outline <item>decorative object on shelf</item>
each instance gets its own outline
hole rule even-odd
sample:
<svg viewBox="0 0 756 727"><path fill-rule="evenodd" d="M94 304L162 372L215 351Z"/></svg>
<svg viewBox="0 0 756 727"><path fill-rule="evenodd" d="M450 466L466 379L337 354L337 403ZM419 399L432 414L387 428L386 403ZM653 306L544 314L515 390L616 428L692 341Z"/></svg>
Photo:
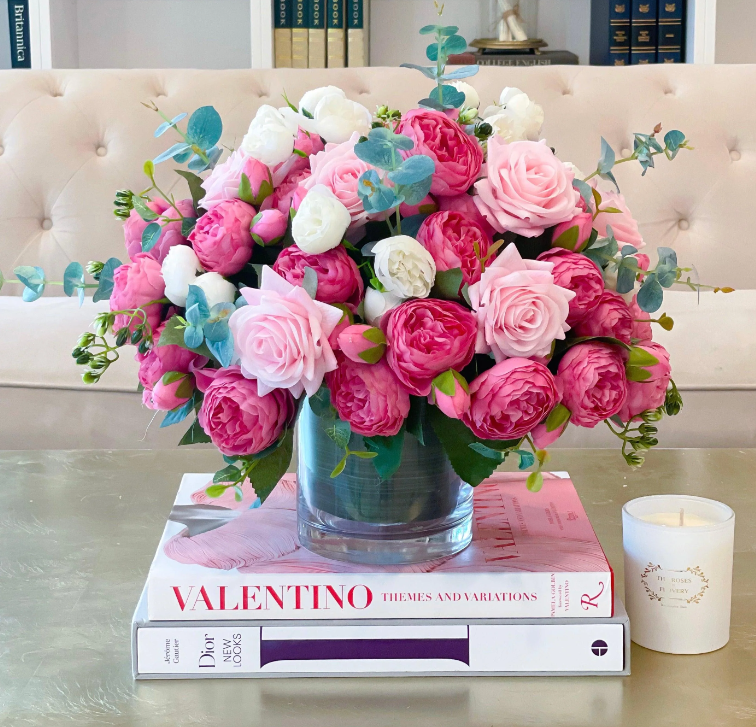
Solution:
<svg viewBox="0 0 756 727"><path fill-rule="evenodd" d="M652 341L652 323L670 329L673 321L662 312L664 290L676 284L699 290L670 248L660 248L654 266L612 171L617 164L639 162L645 174L661 156L670 161L691 147L681 131L636 133L633 153L619 160L603 138L596 170L586 176L561 161L540 137L544 111L519 89L504 88L497 104L483 110L469 79L478 66L447 69L448 56L468 46L454 26L428 25L428 67L410 65L436 83L432 91L407 113L382 105L373 113L333 86L314 89L280 108L262 104L240 145L221 164L223 120L210 105L169 119L154 103L144 104L163 119L155 135L174 134L177 141L143 167L150 184L142 191L123 190L116 193L116 216L124 221L127 260L69 264L61 281L48 281L42 268L21 265L14 272L27 302L40 298L46 285L61 284L67 294L110 301L110 311L96 315L93 332L84 332L72 352L86 383L97 383L129 345L134 346L145 407L165 413L160 427L191 421L179 444L213 442L226 460L206 492L213 498L229 493L242 502L247 481L263 502L291 463L295 422L302 424L300 535L310 548L333 554L333 541L343 536L343 560L409 562L455 553L469 543L469 492L508 458L530 472L527 488L539 490L548 447L569 426L607 426L620 441L626 463L637 468L656 443L656 422L682 407L665 349ZM170 160L189 187L186 200L165 192L155 177L155 165Z"/></svg>
<svg viewBox="0 0 756 727"><path fill-rule="evenodd" d="M622 512L625 567L625 592L628 611L633 625L633 641L649 649L676 654L698 654L721 649L729 641L735 515L727 505L708 499L683 495L659 495L635 499L625 505Z"/></svg>
<svg viewBox="0 0 756 727"><path fill-rule="evenodd" d="M488 51L498 53L506 52L521 53L528 51L533 51L537 53L548 44L540 38L530 37L527 24L521 15L521 3L517 0L496 0L499 17L496 24L497 38L482 38L473 40L470 45L482 51ZM528 7L530 24L533 29L537 26L538 0L522 0Z"/></svg>

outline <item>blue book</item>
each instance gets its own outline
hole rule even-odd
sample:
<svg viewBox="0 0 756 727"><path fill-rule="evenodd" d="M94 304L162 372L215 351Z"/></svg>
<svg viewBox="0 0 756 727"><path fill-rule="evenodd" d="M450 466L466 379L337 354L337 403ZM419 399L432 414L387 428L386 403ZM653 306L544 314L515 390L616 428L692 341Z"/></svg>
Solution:
<svg viewBox="0 0 756 727"><path fill-rule="evenodd" d="M685 0L659 0L658 15L658 49L657 58L659 63L683 63L684 29Z"/></svg>
<svg viewBox="0 0 756 727"><path fill-rule="evenodd" d="M630 34L631 0L593 0L591 10L591 25L590 64L595 65L601 65L622 66L630 64Z"/></svg>
<svg viewBox="0 0 756 727"><path fill-rule="evenodd" d="M8 0L8 12L11 64L11 68L31 68L30 34L29 27L29 5L28 0Z"/></svg>
<svg viewBox="0 0 756 727"><path fill-rule="evenodd" d="M631 7L631 64L636 65L653 64L657 62L657 0L632 0Z"/></svg>

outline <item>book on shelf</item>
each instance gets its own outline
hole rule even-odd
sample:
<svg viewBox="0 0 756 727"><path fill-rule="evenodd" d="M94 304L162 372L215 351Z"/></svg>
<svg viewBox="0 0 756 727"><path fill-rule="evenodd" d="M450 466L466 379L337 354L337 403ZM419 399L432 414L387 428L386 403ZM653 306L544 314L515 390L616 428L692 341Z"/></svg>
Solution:
<svg viewBox="0 0 756 727"><path fill-rule="evenodd" d="M591 7L590 49L589 60L592 65L626 66L630 64L631 8L631 0L592 0Z"/></svg>
<svg viewBox="0 0 756 727"><path fill-rule="evenodd" d="M147 579L147 607L149 620L329 620L416 618L583 618L612 616L613 573L567 473L546 474L542 490L533 494L526 489L524 473L496 473L474 490L473 542L457 556L406 566L367 566L329 560L298 546L296 516L296 476L286 475L261 507L251 507L257 498L250 489L239 504L231 497L212 500L204 493L213 476L205 474L185 474ZM195 525L197 518L209 518L200 529Z"/></svg>
<svg viewBox="0 0 756 727"><path fill-rule="evenodd" d="M308 68L325 68L327 55L326 44L326 11L325 13L326 0L308 0Z"/></svg>
<svg viewBox="0 0 756 727"><path fill-rule="evenodd" d="M346 66L346 38L344 4L345 0L325 0L327 9L327 17L326 21L327 31L327 66L330 68L341 68Z"/></svg>
<svg viewBox="0 0 756 727"><path fill-rule="evenodd" d="M276 68L287 68L292 67L292 14L293 4L292 0L274 0L274 56Z"/></svg>
<svg viewBox="0 0 756 727"><path fill-rule="evenodd" d="M309 61L309 21L308 0L289 0L292 4L292 67L297 68L307 68Z"/></svg>
<svg viewBox="0 0 756 727"><path fill-rule="evenodd" d="M10 52L10 68L31 68L30 29L29 4L28 0L8 0L7 5Z"/></svg>
<svg viewBox="0 0 756 727"><path fill-rule="evenodd" d="M560 65L576 65L580 62L577 55L568 51L560 50L553 51L542 51L538 53L509 53L481 52L450 55L448 62L452 65L464 65L475 64L483 66L537 66Z"/></svg>
<svg viewBox="0 0 756 727"><path fill-rule="evenodd" d="M655 64L657 59L657 39L658 35L657 0L631 0L631 30L630 36L631 48L631 65L637 65Z"/></svg>
<svg viewBox="0 0 756 727"><path fill-rule="evenodd" d="M346 26L347 30L347 66L352 67L361 67L369 65L369 0L345 0L347 8Z"/></svg>
<svg viewBox="0 0 756 727"><path fill-rule="evenodd" d="M468 675L625 675L630 673L630 639L629 620L621 602L617 598L612 618L513 619L321 621L292 622L288 621L150 621L147 617L146 593L142 594L132 622L132 668L135 679L267 677L288 676Z"/></svg>
<svg viewBox="0 0 756 727"><path fill-rule="evenodd" d="M657 63L683 63L684 41L684 26L685 0L658 0L658 40Z"/></svg>

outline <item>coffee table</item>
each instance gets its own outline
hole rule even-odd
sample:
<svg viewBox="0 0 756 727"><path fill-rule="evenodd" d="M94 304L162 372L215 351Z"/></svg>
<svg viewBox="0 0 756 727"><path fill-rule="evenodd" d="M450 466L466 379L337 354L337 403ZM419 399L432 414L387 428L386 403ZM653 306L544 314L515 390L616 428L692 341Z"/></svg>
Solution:
<svg viewBox="0 0 756 727"><path fill-rule="evenodd" d="M695 494L725 501L737 512L731 641L723 650L703 656L675 656L656 653L633 645L631 677L306 679L132 682L130 667L129 623L183 471L213 471L222 465L215 450L183 448L173 451L4 452L0 454L0 725L132 725L139 726L220 725L384 727L391 725L478 727L533 725L588 727L594 725L715 726L756 724L756 450L663 450L651 453L644 468L636 473L625 468L619 453L607 450L553 450L552 470L569 470L616 574L617 587L622 594L621 505L633 497L664 492Z"/></svg>

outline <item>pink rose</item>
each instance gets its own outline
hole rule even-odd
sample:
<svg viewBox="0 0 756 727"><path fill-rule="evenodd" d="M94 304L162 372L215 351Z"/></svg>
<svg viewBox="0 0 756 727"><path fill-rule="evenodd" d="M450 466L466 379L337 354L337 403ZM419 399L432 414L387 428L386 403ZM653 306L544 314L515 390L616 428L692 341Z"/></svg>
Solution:
<svg viewBox="0 0 756 727"><path fill-rule="evenodd" d="M467 134L459 124L442 113L427 109L413 109L404 115L396 131L412 139L416 144L411 151L402 153L405 157L416 154L425 154L436 163L430 191L435 196L447 196L465 193L478 176L483 162L483 152L476 138Z"/></svg>
<svg viewBox="0 0 756 727"><path fill-rule="evenodd" d="M254 158L247 155L240 148L231 154L225 162L216 166L200 186L206 191L200 205L206 210L211 210L223 201L239 199L239 189L243 173L249 178L252 197L257 198L260 193L261 187L266 181L270 186L268 191L272 192L272 180L271 173L266 165Z"/></svg>
<svg viewBox="0 0 756 727"><path fill-rule="evenodd" d="M161 264L148 253L136 253L131 262L120 266L114 272L114 285L110 300L110 311L144 309L150 327L153 331L157 329L161 321L163 304L155 303L145 307L146 303L164 298L165 285L161 272ZM145 321L141 315L136 315L130 320L126 314L116 315L113 329L117 331L128 325L131 331Z"/></svg>
<svg viewBox="0 0 756 727"><path fill-rule="evenodd" d="M264 201L261 207L262 210L273 209L277 209L285 215L288 216L292 207L296 210L306 191L301 185L310 175L309 168L292 174L285 178L281 184L275 188L274 193Z"/></svg>
<svg viewBox="0 0 756 727"><path fill-rule="evenodd" d="M204 391L204 398L198 416L199 424L222 454L229 456L240 456L258 453L272 445L292 422L296 411L295 402L289 391L276 389L266 394L260 394L259 382L244 377L237 365L222 369L204 369L198 377L198 388Z"/></svg>
<svg viewBox="0 0 756 727"><path fill-rule="evenodd" d="M311 176L301 183L306 191L319 184L325 185L348 210L352 221L349 229L363 226L371 217L365 210L357 191L359 177L372 167L358 158L354 152L354 147L360 137L356 131L348 141L340 144L327 143L324 150L310 158Z"/></svg>
<svg viewBox="0 0 756 727"><path fill-rule="evenodd" d="M571 219L558 225L553 229L552 236L552 245L560 248L564 248L573 251L579 251L588 241L593 231L593 216L591 212L582 212ZM557 244L559 239L564 233L574 228L578 231L575 238L571 240L569 246L567 241L562 241Z"/></svg>
<svg viewBox="0 0 756 727"><path fill-rule="evenodd" d="M143 399L143 403L150 409L162 411L169 411L185 404L191 398L194 388L192 375L188 374L186 376L166 384L161 379L156 382L152 390L145 389Z"/></svg>
<svg viewBox="0 0 756 727"><path fill-rule="evenodd" d="M438 272L461 267L464 282L470 285L479 281L481 274L481 259L485 258L492 240L483 228L473 220L458 212L448 211L433 213L424 220L415 238L432 254ZM478 247L477 254L475 248L476 242Z"/></svg>
<svg viewBox="0 0 756 727"><path fill-rule="evenodd" d="M342 310L312 299L303 288L292 285L268 266L264 266L260 289L242 288L241 293L248 303L232 313L229 323L234 338L235 354L240 358L241 370L245 377L258 379L258 392L262 396L278 388L289 389L297 399L305 390L310 397L319 389L325 373L336 368L336 359L328 338L343 317Z"/></svg>
<svg viewBox="0 0 756 727"><path fill-rule="evenodd" d="M153 345L148 352L144 354L137 352L134 359L139 362L139 368L138 377L140 382L145 389L152 389L165 373L174 371L183 373L187 373L206 365L209 359L178 345L160 345L160 337L166 325L163 324L153 332Z"/></svg>
<svg viewBox="0 0 756 727"><path fill-rule="evenodd" d="M556 284L552 272L555 263L545 261L523 260L514 244L509 244L483 274L479 282L469 287L469 297L478 320L477 353L493 352L498 363L508 357L549 356L554 339L563 339L570 326L566 323L570 302L576 294Z"/></svg>
<svg viewBox="0 0 756 727"><path fill-rule="evenodd" d="M385 352L386 344L385 336L379 328L362 324L346 326L338 335L338 347L345 356L356 363L375 363L382 358Z"/></svg>
<svg viewBox="0 0 756 727"><path fill-rule="evenodd" d="M547 367L540 363L522 358L512 358L497 364L473 380L470 385L471 407L462 419L475 435L483 439L506 440L521 438L531 431L545 418L558 402L559 396L556 381Z"/></svg>
<svg viewBox="0 0 756 727"><path fill-rule="evenodd" d="M475 351L476 323L473 314L458 303L433 298L409 300L385 313L380 323L385 332L388 345L387 362L398 378L413 395L427 396L430 392L432 379L448 369L461 369L471 361Z"/></svg>
<svg viewBox="0 0 756 727"><path fill-rule="evenodd" d="M355 433L364 436L392 436L398 433L409 412L410 404L409 395L383 359L376 364L356 363L339 354L337 368L325 376L331 395L331 401L341 419L349 423Z"/></svg>
<svg viewBox="0 0 756 727"><path fill-rule="evenodd" d="M544 141L539 142L523 141L508 143L498 136L493 136L488 141L487 176L474 184L478 195L473 198L481 213L498 232L511 231L526 237L538 237L548 228L570 220L580 212L578 204L580 195L572 185L574 174L553 153Z"/></svg>
<svg viewBox="0 0 756 727"><path fill-rule="evenodd" d="M633 334L634 325L633 316L622 296L613 291L605 290L599 298L597 303L591 312L575 325L575 332L577 336L609 336L629 344Z"/></svg>
<svg viewBox="0 0 756 727"><path fill-rule="evenodd" d="M256 213L254 207L238 199L221 201L199 219L189 237L190 242L203 268L208 272L216 272L225 276L238 273L251 258L253 245L250 229L251 222Z"/></svg>
<svg viewBox="0 0 756 727"><path fill-rule="evenodd" d="M299 127L297 136L295 140L295 149L306 155L304 157L299 154L294 153L285 161L273 168L273 183L276 188L288 177L310 169L310 157L324 150L324 142L318 134L308 133Z"/></svg>
<svg viewBox="0 0 756 727"><path fill-rule="evenodd" d="M569 303L569 314L566 321L571 327L581 320L597 306L604 290L604 283L602 274L598 267L588 258L581 254L570 252L562 248L553 248L539 255L537 259L551 262L554 266L552 272L555 284L561 287L574 292L575 296Z"/></svg>
<svg viewBox="0 0 756 727"><path fill-rule="evenodd" d="M312 268L317 275L318 281L316 299L324 303L344 303L354 312L359 304L364 291L364 285L357 265L349 256L345 248L341 245L319 254L307 254L294 244L282 250L273 266L274 270L292 285L302 286L306 267Z"/></svg>
<svg viewBox="0 0 756 727"><path fill-rule="evenodd" d="M634 296L631 302L628 306L633 320L632 338L642 343L651 341L652 337L652 327L649 314L641 310L637 303L637 296Z"/></svg>
<svg viewBox="0 0 756 727"><path fill-rule="evenodd" d="M451 211L460 212L468 218L473 220L485 231L489 238L492 238L496 231L481 213L476 204L473 195L465 193L457 196L447 196L438 198L438 207L439 211Z"/></svg>
<svg viewBox="0 0 756 727"><path fill-rule="evenodd" d="M660 344L648 341L638 347L657 358L658 363L642 367L650 373L651 377L641 382L627 381L627 397L618 415L623 422L628 422L643 412L656 409L664 403L671 375L671 369L668 352Z"/></svg>
<svg viewBox="0 0 756 727"><path fill-rule="evenodd" d="M607 237L607 225L611 227L613 234L621 249L622 245L632 245L638 250L642 249L645 245L637 223L630 212L623 195L616 192L604 192L602 196L601 209L611 208L620 209L620 213L604 212L599 213L594 221L593 225L601 237Z"/></svg>
<svg viewBox="0 0 756 727"><path fill-rule="evenodd" d="M182 221L163 223L159 219L153 221L161 225L162 229L158 240L147 254L162 263L170 248L175 245L185 243L185 238L181 235ZM124 224L124 234L127 253L132 260L138 254L142 252L142 234L150 222L144 221L136 210L132 209L128 218ZM177 212L163 198L156 198L147 203L147 207L157 214L170 218L177 218ZM183 217L195 217L192 200L180 200L175 204Z"/></svg>
<svg viewBox="0 0 756 727"><path fill-rule="evenodd" d="M627 396L627 385L624 362L622 356L617 348L609 344L590 341L576 345L569 349L559 363L557 380L562 390L562 402L571 412L571 422L576 425L590 428L619 412L623 405Z"/></svg>
<svg viewBox="0 0 756 727"><path fill-rule="evenodd" d="M264 245L272 244L276 242L285 234L288 224L288 216L277 209L267 209L257 214L253 219L253 223L251 227L251 233L253 237L257 236Z"/></svg>
<svg viewBox="0 0 756 727"><path fill-rule="evenodd" d="M450 369L433 380L428 402L435 405L448 417L454 419L460 419L469 411L471 404L471 398L469 392L469 387L463 377L456 371Z"/></svg>

